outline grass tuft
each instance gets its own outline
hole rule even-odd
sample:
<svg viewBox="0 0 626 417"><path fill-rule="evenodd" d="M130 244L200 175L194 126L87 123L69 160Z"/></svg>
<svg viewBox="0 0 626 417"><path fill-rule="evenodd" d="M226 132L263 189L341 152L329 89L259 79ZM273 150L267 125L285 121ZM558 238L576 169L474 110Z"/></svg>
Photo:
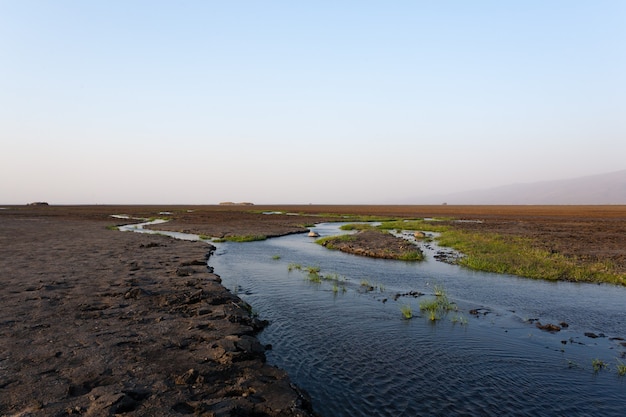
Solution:
<svg viewBox="0 0 626 417"><path fill-rule="evenodd" d="M266 240L268 236L262 235L242 235L240 236L228 236L224 238L226 241L233 242L249 242Z"/></svg>
<svg viewBox="0 0 626 417"><path fill-rule="evenodd" d="M349 223L351 224L346 224L339 227L340 230L348 231L357 230L368 230L374 228L373 224L367 223Z"/></svg>
<svg viewBox="0 0 626 417"><path fill-rule="evenodd" d="M402 315L405 319L410 319L413 317L412 310L411 306L407 304L403 305L400 308Z"/></svg>
<svg viewBox="0 0 626 417"><path fill-rule="evenodd" d="M433 222L428 222L421 219L415 219L413 220L403 220L389 221L381 223L377 228L384 230L404 230L438 232L442 232L448 230L448 226L433 224Z"/></svg>
<svg viewBox="0 0 626 417"><path fill-rule="evenodd" d="M293 270L302 270L302 265L297 263L290 263L288 266L288 271L291 272Z"/></svg>
<svg viewBox="0 0 626 417"><path fill-rule="evenodd" d="M427 299L420 302L419 306L421 311L425 311L431 321L435 321L440 319L450 311L456 310L456 306L449 300L445 291L442 286L435 285L435 299Z"/></svg>
<svg viewBox="0 0 626 417"><path fill-rule="evenodd" d="M608 369L608 364L600 359L596 359L598 358L592 360L592 366L594 373L598 373L600 371L604 369Z"/></svg>

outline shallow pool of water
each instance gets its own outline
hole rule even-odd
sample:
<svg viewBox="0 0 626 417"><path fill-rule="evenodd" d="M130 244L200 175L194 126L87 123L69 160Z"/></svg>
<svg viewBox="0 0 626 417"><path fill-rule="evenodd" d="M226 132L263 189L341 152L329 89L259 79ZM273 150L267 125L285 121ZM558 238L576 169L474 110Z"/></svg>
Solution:
<svg viewBox="0 0 626 417"><path fill-rule="evenodd" d="M626 289L616 286L544 282L472 271L433 260L436 247L425 248L427 260L420 263L370 259L327 250L305 235L292 235L260 242L238 243L220 243L209 263L222 278L225 285L252 305L255 312L271 323L260 335L261 343L274 345L267 355L269 362L287 370L294 382L309 392L315 409L324 416L509 415L626 416L626 378L617 375L618 360L626 363L622 337L626 337ZM418 310L420 301L434 297L434 287L442 287L459 309L433 322ZM536 329L533 319L546 323L565 322L570 326L554 334ZM321 275L335 277L337 281L310 282L305 267L319 267ZM337 233L338 224L321 224L314 229L323 236ZM610 367L595 373L592 367L592 359L601 359ZM411 306L414 316L410 321L403 318L400 307ZM412 291L424 293L421 297L399 296ZM584 333L593 333L602 337L590 338Z"/></svg>

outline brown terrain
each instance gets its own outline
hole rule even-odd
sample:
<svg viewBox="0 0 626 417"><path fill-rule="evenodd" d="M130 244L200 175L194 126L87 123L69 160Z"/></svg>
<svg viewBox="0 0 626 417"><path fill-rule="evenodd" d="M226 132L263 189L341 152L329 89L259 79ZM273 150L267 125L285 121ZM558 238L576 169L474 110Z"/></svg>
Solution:
<svg viewBox="0 0 626 417"><path fill-rule="evenodd" d="M274 236L308 231L307 225L326 220L337 220L336 215L356 214L411 218L441 216L482 222L453 223L457 227L533 238L536 244L582 262L608 260L626 273L626 206L250 206L13 206L0 210L0 267L3 290L0 295L0 416L110 416L114 415L291 416L313 416L305 393L293 386L284 372L265 363L264 349L255 337L265 324L251 316L247 305L220 285L220 278L206 267L206 257L212 246L201 242L178 241L164 236L117 232L106 227L127 222L109 217L114 213L142 217L159 217L159 212L170 211L172 220L158 228L220 237L241 235ZM265 215L259 211L284 211L300 215Z"/></svg>
<svg viewBox="0 0 626 417"><path fill-rule="evenodd" d="M343 237L332 237L325 238L321 244L327 248L362 256L385 259L416 260L423 260L423 253L419 247L405 239L376 229L371 230L363 230L351 235L348 240Z"/></svg>

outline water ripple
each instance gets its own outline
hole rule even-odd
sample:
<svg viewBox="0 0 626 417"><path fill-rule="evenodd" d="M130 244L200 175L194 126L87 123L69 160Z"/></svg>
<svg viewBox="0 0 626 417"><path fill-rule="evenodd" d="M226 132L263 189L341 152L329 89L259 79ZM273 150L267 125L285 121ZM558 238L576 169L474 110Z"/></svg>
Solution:
<svg viewBox="0 0 626 417"><path fill-rule="evenodd" d="M301 235L278 239L241 245L225 243L211 262L229 288L239 288L242 296L271 324L260 335L261 341L275 346L267 354L269 362L287 370L293 380L310 393L317 411L327 417L388 416L447 416L460 415L483 416L585 416L589 415L626 416L626 383L613 372L592 373L591 358L602 357L609 362L624 349L604 339L586 339L583 334L587 330L623 336L625 291L592 286L560 285L470 272L448 265L381 262L325 250ZM433 324L419 313L419 300L408 297L393 301L394 292L417 290L431 295L433 282L442 284L468 321L467 325L453 324L448 317ZM334 293L328 283L311 285L302 273L288 273L287 266L290 262L320 266L323 271L341 274L349 283L347 292ZM528 322L529 317L554 322L569 321L570 327L557 334L541 332ZM385 295L360 291L358 282L364 278L373 283L385 285ZM412 320L403 320L400 313L401 304L409 304L416 314ZM467 311L480 307L485 308L486 315L471 316ZM280 253L281 261L271 260L275 253Z"/></svg>

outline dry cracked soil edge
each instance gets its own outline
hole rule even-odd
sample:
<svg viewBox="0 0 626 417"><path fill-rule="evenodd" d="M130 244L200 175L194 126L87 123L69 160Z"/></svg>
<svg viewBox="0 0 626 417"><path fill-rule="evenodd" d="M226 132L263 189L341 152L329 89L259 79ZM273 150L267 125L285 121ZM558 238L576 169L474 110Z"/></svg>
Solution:
<svg viewBox="0 0 626 417"><path fill-rule="evenodd" d="M249 307L220 284L220 278L207 270L205 259L209 247L206 243L177 241L168 237L117 232L106 229L107 222L35 217L3 217L0 226L0 267L3 290L0 295L0 416L65 416L150 415L157 416L192 414L208 416L251 415L268 416L313 416L306 394L293 386L285 372L265 363L264 348L254 336L265 324L249 316Z"/></svg>

